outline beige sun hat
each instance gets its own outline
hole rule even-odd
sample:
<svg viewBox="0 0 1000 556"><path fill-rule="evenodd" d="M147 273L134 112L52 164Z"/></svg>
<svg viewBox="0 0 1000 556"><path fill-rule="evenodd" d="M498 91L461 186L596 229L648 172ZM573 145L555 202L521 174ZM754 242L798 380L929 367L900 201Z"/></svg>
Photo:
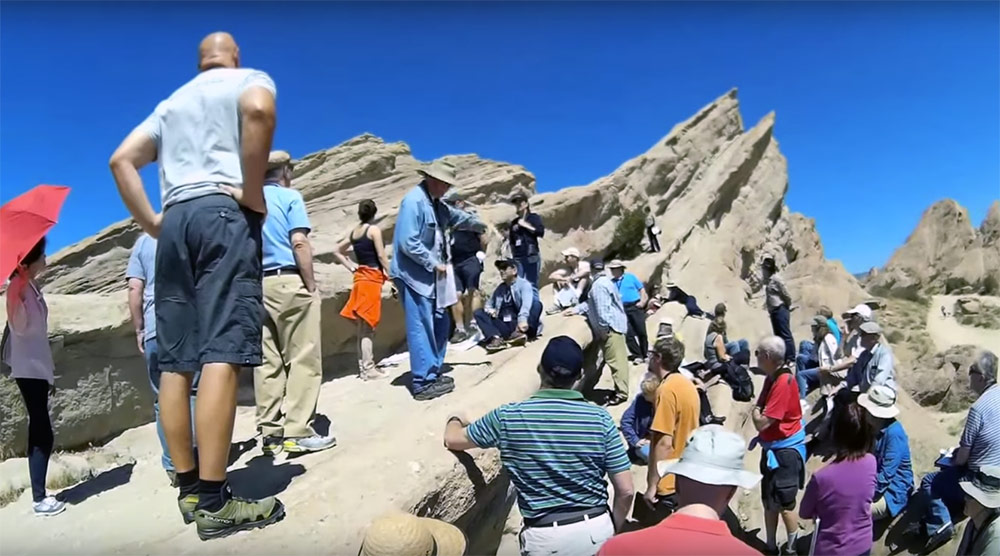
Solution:
<svg viewBox="0 0 1000 556"><path fill-rule="evenodd" d="M287 151L281 150L269 152L268 165L268 171L286 165L294 167L297 161L293 160L291 156Z"/></svg>
<svg viewBox="0 0 1000 556"><path fill-rule="evenodd" d="M995 509L1000 508L1000 466L982 466L978 471L971 473L967 480L960 481L959 485L967 495L973 498L986 508Z"/></svg>
<svg viewBox="0 0 1000 556"><path fill-rule="evenodd" d="M453 186L457 185L456 172L455 166L448 162L439 160L433 162L425 168L418 171L425 176L434 178Z"/></svg>
<svg viewBox="0 0 1000 556"><path fill-rule="evenodd" d="M561 252L562 257L572 256L577 258L581 258L581 254L578 249L574 247L569 248L565 249Z"/></svg>
<svg viewBox="0 0 1000 556"><path fill-rule="evenodd" d="M373 521L365 535L360 552L360 556L394 556L398 555L419 556L463 556L467 545L467 541L463 532L453 525L442 521L428 518L421 518L405 513L397 512L380 516Z"/></svg>
<svg viewBox="0 0 1000 556"><path fill-rule="evenodd" d="M707 425L694 429L679 460L667 460L656 463L660 476L675 474L707 485L728 486L736 486L746 489L752 489L761 479L761 475L744 469L745 442L742 436L719 425Z"/></svg>
<svg viewBox="0 0 1000 556"><path fill-rule="evenodd" d="M872 385L868 391L860 395L857 400L858 404L865 409L873 416L878 418L887 419L895 418L900 412L896 404L896 394L893 389L883 385Z"/></svg>
<svg viewBox="0 0 1000 556"><path fill-rule="evenodd" d="M622 260L618 259L614 259L608 263L607 266L609 268L625 268L626 266Z"/></svg>

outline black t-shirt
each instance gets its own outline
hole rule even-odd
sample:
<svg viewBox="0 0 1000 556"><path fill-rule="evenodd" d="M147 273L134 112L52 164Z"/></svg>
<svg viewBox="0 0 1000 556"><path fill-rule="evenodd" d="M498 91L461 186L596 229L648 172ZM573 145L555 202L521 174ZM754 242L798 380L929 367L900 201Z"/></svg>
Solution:
<svg viewBox="0 0 1000 556"><path fill-rule="evenodd" d="M481 243L480 234L475 232L460 230L458 231L453 231L451 235L452 239L451 253L453 262L457 264L475 256L477 252L481 250Z"/></svg>

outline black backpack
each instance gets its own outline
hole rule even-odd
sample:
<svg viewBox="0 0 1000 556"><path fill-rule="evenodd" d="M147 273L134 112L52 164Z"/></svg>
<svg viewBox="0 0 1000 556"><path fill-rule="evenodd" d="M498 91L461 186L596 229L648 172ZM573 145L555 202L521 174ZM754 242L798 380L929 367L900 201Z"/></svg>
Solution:
<svg viewBox="0 0 1000 556"><path fill-rule="evenodd" d="M732 361L724 363L726 371L722 378L730 385L732 392L732 397L735 401L744 402L749 402L753 400L754 396L754 386L747 368Z"/></svg>

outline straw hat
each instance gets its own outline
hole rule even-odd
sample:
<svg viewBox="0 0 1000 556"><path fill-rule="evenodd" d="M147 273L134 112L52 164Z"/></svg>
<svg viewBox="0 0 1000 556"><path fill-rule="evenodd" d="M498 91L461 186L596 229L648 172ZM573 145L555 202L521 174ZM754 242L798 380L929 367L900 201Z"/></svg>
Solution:
<svg viewBox="0 0 1000 556"><path fill-rule="evenodd" d="M463 556L467 543L464 533L455 526L439 520L418 517L404 513L391 513L379 517L374 520L366 533L360 552L360 556L394 556L398 555L417 556Z"/></svg>
<svg viewBox="0 0 1000 556"><path fill-rule="evenodd" d="M427 177L431 177L453 186L457 184L455 167L450 163L438 160L431 163L428 167L419 170L420 173Z"/></svg>

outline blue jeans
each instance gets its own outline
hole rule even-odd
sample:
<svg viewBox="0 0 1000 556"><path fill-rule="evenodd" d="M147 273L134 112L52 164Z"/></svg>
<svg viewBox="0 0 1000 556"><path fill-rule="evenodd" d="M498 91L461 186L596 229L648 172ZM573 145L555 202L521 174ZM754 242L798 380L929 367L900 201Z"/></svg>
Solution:
<svg viewBox="0 0 1000 556"><path fill-rule="evenodd" d="M805 399L807 395L811 390L820 387L819 369L817 368L798 370L795 377L798 384L800 399Z"/></svg>
<svg viewBox="0 0 1000 556"><path fill-rule="evenodd" d="M411 369L411 393L420 392L437 380L445 357L451 320L450 313L447 309L435 309L436 300L421 296L408 287L404 281L397 279L396 284L404 311L406 333Z"/></svg>
<svg viewBox="0 0 1000 556"><path fill-rule="evenodd" d="M954 467L948 467L923 476L918 493L927 504L924 514L925 531L929 537L936 533L940 528L949 523L953 524L964 518L964 492L958 484L964 475L964 468Z"/></svg>
<svg viewBox="0 0 1000 556"><path fill-rule="evenodd" d="M144 341L145 359L150 382L154 397L154 414L157 432L162 451L161 464L166 471L175 471L169 452L160 416L158 400L158 395L161 373L158 364L158 353L156 337ZM194 410L195 406L195 394L201 371L197 371L193 381L192 394L190 403L191 413L192 440L196 447Z"/></svg>
<svg viewBox="0 0 1000 556"><path fill-rule="evenodd" d="M749 343L746 339L741 339L728 342L725 344L725 348L727 355L734 356L740 352L745 351L749 352L750 348Z"/></svg>
<svg viewBox="0 0 1000 556"><path fill-rule="evenodd" d="M530 282L533 286L538 287L539 271L540 262L538 255L528 255L530 256L515 257L515 262L517 266L518 276L524 278Z"/></svg>

